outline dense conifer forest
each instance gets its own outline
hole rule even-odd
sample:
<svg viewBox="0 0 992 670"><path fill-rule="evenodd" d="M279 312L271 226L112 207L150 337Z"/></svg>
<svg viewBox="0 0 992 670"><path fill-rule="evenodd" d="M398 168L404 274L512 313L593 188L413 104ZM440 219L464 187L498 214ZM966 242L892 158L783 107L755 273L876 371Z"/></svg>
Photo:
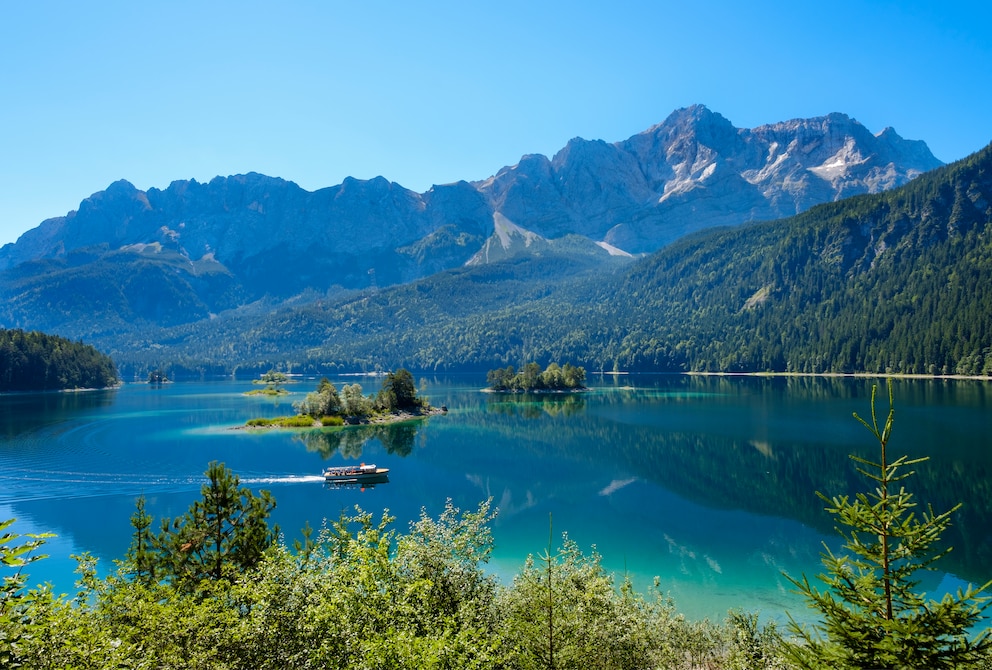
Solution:
<svg viewBox="0 0 992 670"><path fill-rule="evenodd" d="M10 330L0 329L0 392L102 388L112 386L118 382L117 370L112 360L91 346L63 338L34 331Z"/></svg>
<svg viewBox="0 0 992 670"><path fill-rule="evenodd" d="M992 182L992 146L966 160L925 175L898 190L818 207L793 219L688 239L632 270L618 294L638 297L627 304L640 326L640 336L631 336L616 357L632 366L655 366L686 370L731 371L860 372L985 375L992 373Z"/></svg>

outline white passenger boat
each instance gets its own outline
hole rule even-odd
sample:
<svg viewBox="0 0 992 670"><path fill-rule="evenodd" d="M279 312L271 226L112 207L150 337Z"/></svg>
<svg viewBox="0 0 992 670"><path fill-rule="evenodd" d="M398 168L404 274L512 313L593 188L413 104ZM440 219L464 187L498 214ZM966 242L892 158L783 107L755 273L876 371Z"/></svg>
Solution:
<svg viewBox="0 0 992 670"><path fill-rule="evenodd" d="M323 474L326 482L333 483L377 483L387 481L389 469L378 467L374 464L362 464L358 465L338 466L326 468Z"/></svg>

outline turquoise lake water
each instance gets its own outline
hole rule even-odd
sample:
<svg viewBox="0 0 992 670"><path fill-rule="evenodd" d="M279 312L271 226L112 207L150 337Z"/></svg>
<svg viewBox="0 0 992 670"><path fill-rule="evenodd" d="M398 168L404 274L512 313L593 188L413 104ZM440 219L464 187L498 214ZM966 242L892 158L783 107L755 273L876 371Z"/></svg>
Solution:
<svg viewBox="0 0 992 670"><path fill-rule="evenodd" d="M107 570L128 548L135 497L144 495L152 515L179 516L198 496L208 462L222 461L251 488L271 490L278 504L273 516L290 543L307 522L315 528L358 505L377 514L387 507L401 530L423 510L437 516L448 500L467 510L491 497L500 514L493 524L496 549L489 569L509 580L529 554L540 554L565 532L585 551L598 550L607 569L620 579L626 573L643 592L656 577L687 617L722 619L730 608L744 608L778 620L788 611L804 619L807 611L781 573L817 575L822 542L837 544L832 522L814 492L845 493L866 488L847 454L877 455L870 435L851 415L869 416L871 384L879 384L880 420L888 410L884 381L872 379L590 375L588 393L516 398L482 392L483 376L423 378L421 393L450 412L420 422L332 431L231 430L251 417L284 415L317 384L313 379L287 386L293 394L277 399L244 396L251 381L183 382L163 385L129 384L115 391L0 396L0 519L17 517L16 532L55 532L45 551L51 556L30 566L31 583L51 581L60 592L73 592L73 553L91 551ZM906 484L939 512L964 502L946 539L955 547L936 573L923 576L923 586L934 592L992 578L992 383L956 380L896 380L896 419L889 455L931 456ZM324 466L362 461L390 468L389 482L366 489L325 487L319 473ZM341 377L335 384L360 382L367 394L378 389L375 378Z"/></svg>

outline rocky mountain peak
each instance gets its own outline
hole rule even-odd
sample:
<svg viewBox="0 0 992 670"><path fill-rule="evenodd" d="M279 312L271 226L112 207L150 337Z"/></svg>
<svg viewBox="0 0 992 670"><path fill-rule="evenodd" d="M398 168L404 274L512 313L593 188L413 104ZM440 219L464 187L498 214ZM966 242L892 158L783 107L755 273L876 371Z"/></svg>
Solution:
<svg viewBox="0 0 992 670"><path fill-rule="evenodd" d="M682 151L693 151L695 146L702 146L714 149L732 146L737 139L739 132L728 119L717 113L713 112L702 104L674 111L665 121L634 137L647 136L653 139L648 146L664 145L669 157ZM629 140L632 146L645 146L644 143L636 143Z"/></svg>
<svg viewBox="0 0 992 670"><path fill-rule="evenodd" d="M680 129L684 131L695 131L715 129L719 132L731 132L736 133L737 130L727 118L720 114L711 110L706 105L696 104L689 107L674 111L661 125Z"/></svg>

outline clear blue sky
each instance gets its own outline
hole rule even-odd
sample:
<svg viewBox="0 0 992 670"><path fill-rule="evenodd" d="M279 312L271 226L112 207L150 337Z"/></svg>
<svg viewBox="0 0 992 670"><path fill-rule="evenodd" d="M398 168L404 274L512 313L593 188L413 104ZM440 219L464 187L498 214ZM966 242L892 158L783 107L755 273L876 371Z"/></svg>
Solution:
<svg viewBox="0 0 992 670"><path fill-rule="evenodd" d="M0 4L0 244L10 242L48 217L64 215L91 194L124 177L140 189L165 188L172 181L254 171L291 180L310 190L338 184L347 176L369 178L380 175L421 193L435 183L486 178L527 153L555 154L573 136L617 142L659 123L675 109L700 102L741 128L843 111L876 133L891 125L905 138L925 140L937 157L950 163L992 142L992 2L794 2L721 0L570 2L532 0L387 2L380 0L149 2L16 0Z"/></svg>

